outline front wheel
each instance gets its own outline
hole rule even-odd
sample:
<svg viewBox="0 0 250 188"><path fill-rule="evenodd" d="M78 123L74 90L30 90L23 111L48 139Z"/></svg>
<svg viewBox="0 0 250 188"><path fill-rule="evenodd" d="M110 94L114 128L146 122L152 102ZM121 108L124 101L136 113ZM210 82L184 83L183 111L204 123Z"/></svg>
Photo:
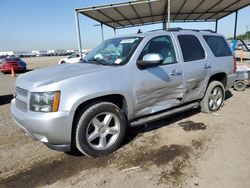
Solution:
<svg viewBox="0 0 250 188"><path fill-rule="evenodd" d="M224 87L222 83L218 81L212 81L209 85L206 92L204 97L201 102L201 111L207 113L211 113L219 110L223 105L225 97L225 91Z"/></svg>
<svg viewBox="0 0 250 188"><path fill-rule="evenodd" d="M106 102L101 102L90 105L86 110L79 114L78 120L76 123L75 136L75 144L78 150L82 153L88 156L94 157L98 157L109 154L114 151L119 147L123 140L125 136L126 130L126 119L123 113L120 108L112 103Z"/></svg>

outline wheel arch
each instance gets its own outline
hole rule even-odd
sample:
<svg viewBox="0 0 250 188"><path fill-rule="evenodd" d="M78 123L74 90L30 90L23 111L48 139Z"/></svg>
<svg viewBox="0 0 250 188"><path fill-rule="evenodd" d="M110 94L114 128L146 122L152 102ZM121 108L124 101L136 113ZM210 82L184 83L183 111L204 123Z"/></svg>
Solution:
<svg viewBox="0 0 250 188"><path fill-rule="evenodd" d="M207 88L209 84L213 81L218 81L222 83L225 89L227 86L227 74L224 72L218 72L220 73L216 73L212 75L211 75L208 81Z"/></svg>
<svg viewBox="0 0 250 188"><path fill-rule="evenodd" d="M97 101L104 102L110 102L116 105L124 112L126 118L127 120L129 115L128 112L129 105L124 95L120 94L109 94L105 95L92 98L82 102L79 104L77 106L73 113L72 127L71 132L71 145L74 143L73 138L74 140L74 135L75 127L78 115L82 111L83 107L84 109L88 106Z"/></svg>

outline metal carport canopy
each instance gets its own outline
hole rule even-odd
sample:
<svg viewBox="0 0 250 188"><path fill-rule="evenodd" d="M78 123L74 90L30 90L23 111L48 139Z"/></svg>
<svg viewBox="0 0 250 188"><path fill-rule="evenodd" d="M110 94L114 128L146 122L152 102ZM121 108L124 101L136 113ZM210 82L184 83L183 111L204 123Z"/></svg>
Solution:
<svg viewBox="0 0 250 188"><path fill-rule="evenodd" d="M166 22L167 18L168 8L168 2L170 2L171 12L170 18L171 22L201 22L216 21L240 9L250 5L250 0L174 0L170 1L166 0L142 0L138 1L134 1L114 4L99 6L85 8L81 8L75 9L76 12L82 14L107 26L117 29L151 24L156 23L162 23Z"/></svg>

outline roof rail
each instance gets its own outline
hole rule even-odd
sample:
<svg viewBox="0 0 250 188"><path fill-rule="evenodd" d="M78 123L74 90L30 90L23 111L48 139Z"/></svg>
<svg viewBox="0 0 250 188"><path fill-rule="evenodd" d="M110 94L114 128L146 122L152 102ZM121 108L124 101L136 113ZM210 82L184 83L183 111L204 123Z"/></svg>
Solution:
<svg viewBox="0 0 250 188"><path fill-rule="evenodd" d="M182 30L186 31L184 30L188 31L203 32L217 33L209 29L200 30L196 29L185 29L178 27L174 27L176 28L167 28L166 31L182 31ZM160 29L155 29L157 30L152 30L148 32L162 31L164 30Z"/></svg>
<svg viewBox="0 0 250 188"><path fill-rule="evenodd" d="M183 30L183 29L179 27L174 27L176 28L167 28L166 31L178 31Z"/></svg>

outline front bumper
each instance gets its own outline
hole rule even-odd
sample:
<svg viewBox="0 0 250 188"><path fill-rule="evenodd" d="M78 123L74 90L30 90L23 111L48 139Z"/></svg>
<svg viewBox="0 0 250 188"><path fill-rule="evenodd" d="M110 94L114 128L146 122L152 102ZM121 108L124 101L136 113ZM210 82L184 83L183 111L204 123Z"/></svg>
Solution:
<svg viewBox="0 0 250 188"><path fill-rule="evenodd" d="M19 128L25 132L29 136L34 139L42 142L52 149L62 151L70 151L71 139L71 130L72 126L70 122L70 117L69 112L59 112L45 113L26 111L27 112L22 111L17 108L15 103L16 99L11 100L11 112L14 119Z"/></svg>

